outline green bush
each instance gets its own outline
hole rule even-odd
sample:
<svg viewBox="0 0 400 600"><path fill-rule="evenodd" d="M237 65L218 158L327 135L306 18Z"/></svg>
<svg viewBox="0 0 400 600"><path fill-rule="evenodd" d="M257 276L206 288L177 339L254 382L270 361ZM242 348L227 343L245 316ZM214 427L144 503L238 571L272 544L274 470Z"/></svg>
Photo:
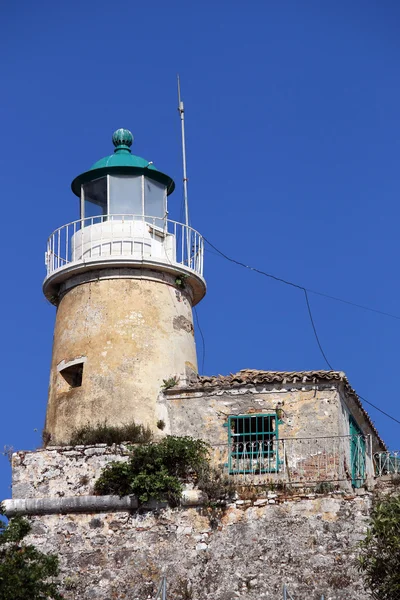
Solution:
<svg viewBox="0 0 400 600"><path fill-rule="evenodd" d="M151 429L133 421L127 424L119 426L108 425L106 421L95 425L88 424L74 431L68 445L76 446L77 445L92 445L100 443L104 443L108 445L119 444L123 442L138 443L138 444L149 443L152 439L152 434Z"/></svg>
<svg viewBox="0 0 400 600"><path fill-rule="evenodd" d="M31 528L28 521L20 517L15 517L7 524L0 520L0 600L62 600L62 596L58 591L58 583L53 581L53 578L58 576L59 571L57 555L47 555L37 550L33 545L25 544L22 539L29 533Z"/></svg>
<svg viewBox="0 0 400 600"><path fill-rule="evenodd" d="M95 493L100 494L136 495L141 503L147 502L152 498L159 501L167 501L172 505L178 505L182 494L182 480L188 480L197 481L200 473L204 472L208 467L208 461L209 447L205 442L187 437L180 437L168 436L159 442L139 446L134 449L128 463L114 462L105 467L95 485Z"/></svg>
<svg viewBox="0 0 400 600"><path fill-rule="evenodd" d="M361 553L359 558L360 568L364 573L366 583L372 594L372 598L379 600L393 600L400 597L400 494L380 497L376 500L372 508L370 524L365 538L361 544Z"/></svg>

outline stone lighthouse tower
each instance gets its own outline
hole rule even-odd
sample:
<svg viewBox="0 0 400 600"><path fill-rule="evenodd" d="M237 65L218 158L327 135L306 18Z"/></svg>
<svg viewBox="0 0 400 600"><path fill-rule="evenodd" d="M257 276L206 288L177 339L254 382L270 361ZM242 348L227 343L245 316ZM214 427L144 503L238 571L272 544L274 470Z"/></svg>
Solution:
<svg viewBox="0 0 400 600"><path fill-rule="evenodd" d="M149 162L131 153L132 135L128 130L120 129L113 134L114 153L100 160L72 181L72 191L80 200L80 218L56 230L49 238L46 253L47 274L43 287L45 295L57 308L45 429L54 443L67 442L73 430L86 424L105 422L114 425L135 421L155 429L157 420L157 398L164 380L174 377L184 378L197 369L192 309L204 296L207 287L203 278L203 239L197 232L186 225L168 219L168 199L175 187L173 180Z"/></svg>

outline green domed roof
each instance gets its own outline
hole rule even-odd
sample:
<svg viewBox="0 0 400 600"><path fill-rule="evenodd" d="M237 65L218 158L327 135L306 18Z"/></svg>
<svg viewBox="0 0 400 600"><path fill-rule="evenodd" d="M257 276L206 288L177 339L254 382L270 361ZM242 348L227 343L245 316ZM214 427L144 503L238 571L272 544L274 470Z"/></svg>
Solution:
<svg viewBox="0 0 400 600"><path fill-rule="evenodd" d="M79 197L81 193L81 185L90 181L109 174L132 175L139 175L143 174L150 178L166 185L168 194L172 193L176 185L171 178L157 169L152 163L138 156L132 154L130 148L133 141L133 135L128 129L118 129L113 134L112 139L115 149L113 154L102 158L92 165L89 170L75 178L71 185L72 191Z"/></svg>

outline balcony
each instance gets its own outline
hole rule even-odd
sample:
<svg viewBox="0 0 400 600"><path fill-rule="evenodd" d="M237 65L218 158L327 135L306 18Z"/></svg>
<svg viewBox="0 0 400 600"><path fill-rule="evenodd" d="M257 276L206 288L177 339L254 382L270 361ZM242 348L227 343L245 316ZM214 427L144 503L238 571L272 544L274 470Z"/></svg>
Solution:
<svg viewBox="0 0 400 600"><path fill-rule="evenodd" d="M388 451L384 452L379 452L374 454L375 473L377 477L390 476L400 476L400 451Z"/></svg>
<svg viewBox="0 0 400 600"><path fill-rule="evenodd" d="M44 292L50 300L55 293L59 284L73 273L100 268L121 267L145 267L174 274L181 273L188 277L194 292L194 303L198 302L205 294L205 283L203 277L204 242L202 236L195 230L181 223L168 219L141 215L121 214L113 214L90 217L72 222L55 230L48 239L45 257L47 273L44 283Z"/></svg>
<svg viewBox="0 0 400 600"><path fill-rule="evenodd" d="M372 453L372 441L370 436L348 436L275 439L253 442L244 441L226 445L212 447L212 455L214 466L220 467L240 485L265 485L269 483L280 483L304 486L332 483L339 486L346 481L356 487L361 487L368 477L374 477L375 471Z"/></svg>

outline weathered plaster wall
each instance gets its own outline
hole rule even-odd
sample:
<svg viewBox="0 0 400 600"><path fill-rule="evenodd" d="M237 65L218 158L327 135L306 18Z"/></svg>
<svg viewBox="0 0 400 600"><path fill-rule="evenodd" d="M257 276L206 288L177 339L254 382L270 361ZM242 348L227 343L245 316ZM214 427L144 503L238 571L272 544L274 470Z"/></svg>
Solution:
<svg viewBox="0 0 400 600"><path fill-rule="evenodd" d="M283 424L279 425L279 438L290 438L334 436L339 435L339 422L342 417L340 409L340 401L337 385L319 385L299 385L288 388L278 385L261 386L249 385L231 389L193 391L176 388L167 391L159 400L159 404L165 407L164 411L167 416L167 427L165 431L174 435L189 435L195 438L204 439L212 444L227 444L227 430L224 424L231 415L262 413L274 414L278 403L283 403L284 414Z"/></svg>
<svg viewBox="0 0 400 600"><path fill-rule="evenodd" d="M187 369L197 370L190 289L180 290L175 287L174 276L132 268L132 276L118 278L117 273L99 272L99 280L84 282L84 277L93 279L92 273L82 275L82 282L68 290L62 297L57 310L50 378L49 398L45 428L52 436L52 442L66 442L73 429L86 424L106 420L110 424L119 424L134 420L156 429L156 402L163 380L178 375L184 376ZM56 368L63 362L68 363L80 357L85 357L82 385L72 389Z"/></svg>
<svg viewBox="0 0 400 600"><path fill-rule="evenodd" d="M214 453L218 462L224 464L228 459L228 430L226 426L230 415L250 415L256 413L275 414L278 407L283 407L282 423L278 423L278 438L285 441L285 448L279 442L279 457L285 450L292 480L339 480L351 482L354 458L351 454L349 415L353 415L364 434L372 434L365 442L365 475L373 476L373 465L372 456L374 449L379 450L379 442L360 408L344 393L341 381L332 383L284 385L278 384L256 385L252 384L216 389L174 388L159 396L159 414L164 414L167 426L165 432L175 435L187 435L205 440L217 448ZM326 457L319 461L315 458L319 455ZM284 471L281 465L280 477Z"/></svg>
<svg viewBox="0 0 400 600"><path fill-rule="evenodd" d="M241 598L248 600L280 600L283 583L287 583L294 597L318 600L325 593L325 600L367 600L356 566L357 543L364 536L371 497L337 496L301 498L281 501L271 493L269 498L257 501L252 507L250 501L240 501L229 506L225 512L218 514L210 509L166 509L158 512L73 515L51 515L31 518L33 527L31 540L43 550L60 553L62 574L65 579L65 598L70 600L153 599L162 574L166 574L169 588L168 597L178 600L234 600Z"/></svg>

